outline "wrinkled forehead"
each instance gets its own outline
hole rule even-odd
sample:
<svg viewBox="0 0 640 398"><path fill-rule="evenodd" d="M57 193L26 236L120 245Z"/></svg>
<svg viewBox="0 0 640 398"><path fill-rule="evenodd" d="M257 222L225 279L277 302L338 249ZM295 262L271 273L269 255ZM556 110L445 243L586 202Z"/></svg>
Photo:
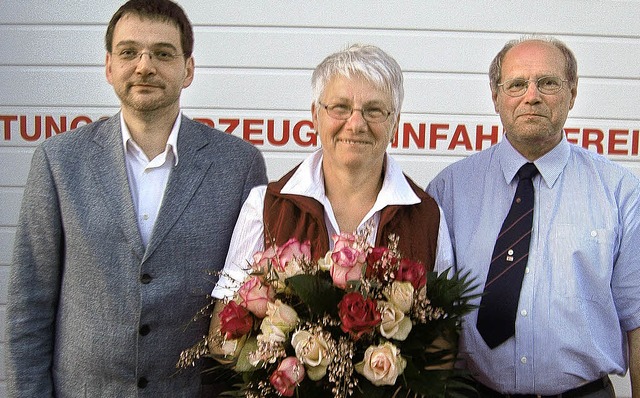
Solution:
<svg viewBox="0 0 640 398"><path fill-rule="evenodd" d="M529 41L518 44L506 52L501 65L503 79L514 77L532 78L547 75L552 75L564 77L566 68L565 59L561 51L551 43L540 41Z"/></svg>

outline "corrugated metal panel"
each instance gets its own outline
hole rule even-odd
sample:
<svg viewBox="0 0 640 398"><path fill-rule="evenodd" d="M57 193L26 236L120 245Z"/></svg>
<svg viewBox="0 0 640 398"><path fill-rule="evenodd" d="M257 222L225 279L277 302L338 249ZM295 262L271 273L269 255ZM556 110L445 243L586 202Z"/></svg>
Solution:
<svg viewBox="0 0 640 398"><path fill-rule="evenodd" d="M264 151L271 178L277 178L301 160L314 146L296 145L294 137L297 124L298 139L309 142L310 72L329 53L355 42L377 44L395 57L404 69L406 95L398 146L390 149L407 173L423 186L444 166L478 149L451 142L462 127L474 142L478 125L486 130L499 125L489 94L487 71L491 59L507 40L528 33L551 34L565 41L577 55L581 78L576 103L567 123L571 139L607 155L639 174L638 138L640 127L640 65L639 1L544 0L533 4L525 1L402 1L398 2L349 0L321 2L275 1L214 2L207 0L180 1L194 23L196 39L196 77L192 86L182 94L185 114L212 122L225 129L230 126L221 119L232 119L238 126L233 133L249 139ZM119 102L104 77L104 32L107 22L121 1L67 0L3 0L0 4L0 204L0 324L6 299L6 280L20 198L34 146L47 136L116 112ZM630 396L627 378L616 384L618 396ZM5 396L0 369L0 398ZM0 350L4 336L0 335Z"/></svg>

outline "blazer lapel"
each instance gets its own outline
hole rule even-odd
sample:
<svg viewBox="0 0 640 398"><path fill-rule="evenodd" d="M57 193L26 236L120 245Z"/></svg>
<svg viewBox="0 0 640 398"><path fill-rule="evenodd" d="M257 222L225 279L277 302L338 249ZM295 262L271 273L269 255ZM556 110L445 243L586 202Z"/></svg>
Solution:
<svg viewBox="0 0 640 398"><path fill-rule="evenodd" d="M118 113L97 127L94 131L93 141L98 149L90 152L88 161L95 179L99 187L98 191L102 193L104 203L107 208L114 223L122 228L124 236L129 243L134 253L142 260L144 252L144 248L136 219L135 210L131 196L125 162L120 123L120 114Z"/></svg>
<svg viewBox="0 0 640 398"><path fill-rule="evenodd" d="M212 159L206 156L202 149L210 143L197 127L197 123L183 116L178 136L178 144L179 158L178 163L171 171L160 210L149 242L144 256L144 260L150 257L171 229L182 214L198 188L212 163Z"/></svg>

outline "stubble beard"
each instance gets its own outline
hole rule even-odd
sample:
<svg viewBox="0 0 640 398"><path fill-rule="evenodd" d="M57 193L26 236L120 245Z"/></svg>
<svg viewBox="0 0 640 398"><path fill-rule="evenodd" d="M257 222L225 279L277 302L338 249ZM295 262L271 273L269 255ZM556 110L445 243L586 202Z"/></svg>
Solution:
<svg viewBox="0 0 640 398"><path fill-rule="evenodd" d="M148 95L134 93L130 85L124 92L117 93L123 107L127 107L139 113L145 113L154 112L169 107L179 101L179 96L168 96L163 90L159 96L152 97Z"/></svg>

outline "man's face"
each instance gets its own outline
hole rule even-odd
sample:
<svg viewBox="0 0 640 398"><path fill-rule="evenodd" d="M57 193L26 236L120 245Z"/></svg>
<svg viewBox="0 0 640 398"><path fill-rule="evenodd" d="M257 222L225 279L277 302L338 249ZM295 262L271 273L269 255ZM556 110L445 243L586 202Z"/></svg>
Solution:
<svg viewBox="0 0 640 398"><path fill-rule="evenodd" d="M114 89L121 102L123 111L146 113L161 110L161 112L178 110L181 90L189 86L193 80L194 64L192 56L185 60L181 44L179 27L169 22L142 18L134 14L125 14L117 23L114 30L112 46L112 53L106 53L106 73L107 79ZM123 54L142 53L141 56L126 59ZM161 54L178 55L162 59L156 55Z"/></svg>
<svg viewBox="0 0 640 398"><path fill-rule="evenodd" d="M541 41L529 41L517 45L507 52L502 63L502 76L500 84L512 79L524 79L530 81L527 89L523 96L515 97L509 97L499 86L492 94L496 112L499 113L505 132L509 140L516 149L530 160L534 160L548 152L562 140L563 128L569 111L573 106L577 91L577 87L571 87L569 82L564 82L561 90L553 94L543 94L538 90L535 82L542 76L555 76L564 80L568 79L565 72L565 59L561 51L551 44Z"/></svg>

